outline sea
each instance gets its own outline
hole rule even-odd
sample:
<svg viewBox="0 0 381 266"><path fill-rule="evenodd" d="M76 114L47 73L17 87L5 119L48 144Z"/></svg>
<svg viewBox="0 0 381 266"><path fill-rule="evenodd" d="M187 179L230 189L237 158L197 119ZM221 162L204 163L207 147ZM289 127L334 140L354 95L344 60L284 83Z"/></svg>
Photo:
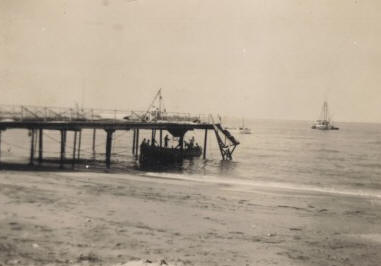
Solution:
<svg viewBox="0 0 381 266"><path fill-rule="evenodd" d="M231 134L239 140L240 144L234 152L232 161L222 161L214 132L210 130L208 134L206 160L199 158L191 160L186 160L180 165L156 169L140 169L132 153L132 131L116 131L113 136L112 157L112 172L133 174L169 178L192 180L206 182L218 182L228 184L238 184L249 187L265 187L290 189L317 192L335 193L354 196L376 197L381 198L381 124L361 123L335 123L341 129L337 131L323 131L311 129L311 121L250 120L246 122L246 126L252 129L252 134L240 134L238 130L230 129ZM4 164L28 164L30 156L31 137L27 130L9 129L2 133L1 140L1 152L0 161ZM80 155L81 159L74 170L95 172L105 168L104 164L106 135L103 130L96 130L95 161L92 147L93 130L82 130ZM44 158L60 158L60 135L58 131L45 130L43 136ZM194 136L199 145L203 147L204 139L204 130L187 131L186 139ZM70 159L73 155L74 132L69 132L67 138L66 157ZM140 141L144 138L150 139L152 134L150 130L140 130ZM176 140L171 138L170 145L177 146ZM64 167L70 170L71 164ZM168 133L164 131L163 136Z"/></svg>

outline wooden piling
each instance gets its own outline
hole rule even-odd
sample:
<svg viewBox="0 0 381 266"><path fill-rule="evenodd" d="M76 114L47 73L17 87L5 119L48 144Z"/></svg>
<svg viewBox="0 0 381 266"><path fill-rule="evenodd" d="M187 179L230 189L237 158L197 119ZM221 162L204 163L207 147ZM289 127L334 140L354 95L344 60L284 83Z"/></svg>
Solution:
<svg viewBox="0 0 381 266"><path fill-rule="evenodd" d="M133 137L132 150L132 154L135 155L135 151L136 139L136 129L134 129L133 132Z"/></svg>
<svg viewBox="0 0 381 266"><path fill-rule="evenodd" d="M76 167L75 166L76 153L77 139L77 131L74 131L74 135L73 139L74 137L73 142L74 142L73 145L73 151L72 164L72 168Z"/></svg>
<svg viewBox="0 0 381 266"><path fill-rule="evenodd" d="M34 143L35 139L35 129L31 129L31 140L30 155L30 160L29 165L33 165L34 161L34 157L35 149L34 151L35 145Z"/></svg>
<svg viewBox="0 0 381 266"><path fill-rule="evenodd" d="M80 158L81 145L82 131L82 130L79 130L79 136L77 154L77 159L79 162Z"/></svg>
<svg viewBox="0 0 381 266"><path fill-rule="evenodd" d="M67 134L66 130L62 129L60 130L61 136L61 143L60 160L60 168L64 168L65 153L66 147L66 132Z"/></svg>
<svg viewBox="0 0 381 266"><path fill-rule="evenodd" d="M1 162L1 142L2 130L0 130L0 164Z"/></svg>
<svg viewBox="0 0 381 266"><path fill-rule="evenodd" d="M38 160L40 166L41 165L43 160L43 130L41 127L39 130L39 142L38 140L39 145L39 149L38 152L39 156Z"/></svg>
<svg viewBox="0 0 381 266"><path fill-rule="evenodd" d="M135 159L138 160L139 152L139 129L136 129L136 135L135 150Z"/></svg>
<svg viewBox="0 0 381 266"><path fill-rule="evenodd" d="M35 130L34 141L34 157L33 155L34 159L37 152L38 137L38 135L39 131Z"/></svg>
<svg viewBox="0 0 381 266"><path fill-rule="evenodd" d="M162 129L160 129L160 144L159 142L161 148L162 146Z"/></svg>
<svg viewBox="0 0 381 266"><path fill-rule="evenodd" d="M205 129L204 142L203 155L203 159L206 159L207 141L208 133L208 129Z"/></svg>
<svg viewBox="0 0 381 266"><path fill-rule="evenodd" d="M106 168L110 169L111 163L111 158L112 140L112 135L114 131L114 130L107 129L106 132L107 132L106 147Z"/></svg>
<svg viewBox="0 0 381 266"><path fill-rule="evenodd" d="M96 142L96 130L94 127L93 131L92 146L93 159L95 160L96 156L96 150L95 146Z"/></svg>
<svg viewBox="0 0 381 266"><path fill-rule="evenodd" d="M154 129L152 129L151 141L151 145L154 146L156 139L155 141L156 130Z"/></svg>

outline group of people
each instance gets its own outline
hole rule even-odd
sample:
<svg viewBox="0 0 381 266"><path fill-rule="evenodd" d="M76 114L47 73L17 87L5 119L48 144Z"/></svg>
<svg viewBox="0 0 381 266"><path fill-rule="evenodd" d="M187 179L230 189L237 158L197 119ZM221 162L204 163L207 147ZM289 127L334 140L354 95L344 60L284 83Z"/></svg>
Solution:
<svg viewBox="0 0 381 266"><path fill-rule="evenodd" d="M197 142L195 144L195 139L193 135L192 138L188 141L190 142L184 141L184 142L186 149L190 149L188 150L195 148L199 148L199 146Z"/></svg>
<svg viewBox="0 0 381 266"><path fill-rule="evenodd" d="M141 144L141 147L152 146L157 146L157 143L155 139L152 139L152 143L150 143L150 140L145 138L144 138ZM168 147L169 140L169 136L167 135L165 135L164 140L164 147Z"/></svg>
<svg viewBox="0 0 381 266"><path fill-rule="evenodd" d="M199 147L198 143L195 143L195 139L193 135L192 138L190 138L189 142L185 141L184 142L185 148L188 149L199 148ZM153 138L151 143L149 139L144 138L141 144L141 148L143 148L149 146L157 146L157 143L155 139L154 140ZM168 148L170 138L169 137L167 133L164 138L164 147L167 148ZM181 145L180 141L176 147L177 148L179 148Z"/></svg>

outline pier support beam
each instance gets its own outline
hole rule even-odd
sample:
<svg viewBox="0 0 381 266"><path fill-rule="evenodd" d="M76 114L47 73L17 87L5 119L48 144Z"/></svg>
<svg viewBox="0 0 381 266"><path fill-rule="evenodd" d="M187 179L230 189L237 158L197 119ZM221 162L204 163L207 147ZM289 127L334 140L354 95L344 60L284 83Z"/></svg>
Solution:
<svg viewBox="0 0 381 266"><path fill-rule="evenodd" d="M106 143L106 168L109 169L110 169L111 165L111 159L112 141L112 134L113 134L115 130L111 129L106 129L107 136Z"/></svg>
<svg viewBox="0 0 381 266"><path fill-rule="evenodd" d="M93 131L92 146L93 159L95 160L96 156L96 151L95 147L96 141L96 130L94 127Z"/></svg>
<svg viewBox="0 0 381 266"><path fill-rule="evenodd" d="M162 129L160 129L160 144L159 142L161 148L162 146Z"/></svg>
<svg viewBox="0 0 381 266"><path fill-rule="evenodd" d="M66 147L66 139L67 131L63 129L60 130L61 138L61 143L60 160L60 168L64 168L65 153Z"/></svg>
<svg viewBox="0 0 381 266"><path fill-rule="evenodd" d="M38 137L38 133L40 132L36 130L38 129L35 129L34 144L34 153L35 153L33 157L35 158L35 154L37 153Z"/></svg>
<svg viewBox="0 0 381 266"><path fill-rule="evenodd" d="M0 166L1 164L1 152L2 142L1 144L2 140L1 142L2 138L2 132L6 129L4 128L0 128Z"/></svg>
<svg viewBox="0 0 381 266"><path fill-rule="evenodd" d="M82 132L82 130L79 130L79 138L78 142L79 140L78 146L77 155L77 159L79 162L80 158L81 144Z"/></svg>
<svg viewBox="0 0 381 266"><path fill-rule="evenodd" d="M139 129L136 129L135 145L135 159L138 160L139 152Z"/></svg>
<svg viewBox="0 0 381 266"><path fill-rule="evenodd" d="M43 160L43 130L41 127L39 130L39 139L38 144L39 142L39 148L38 153L39 157L38 159L39 165L41 165Z"/></svg>
<svg viewBox="0 0 381 266"><path fill-rule="evenodd" d="M34 160L35 146L35 129L31 129L31 141L30 156L30 160L29 165L33 165L34 164Z"/></svg>
<svg viewBox="0 0 381 266"><path fill-rule="evenodd" d="M77 131L74 131L73 146L73 151L72 164L72 168L76 167L75 166L76 155L77 143Z"/></svg>
<svg viewBox="0 0 381 266"><path fill-rule="evenodd" d="M136 139L136 129L133 130L133 135L132 150L132 154L135 155L135 151Z"/></svg>
<svg viewBox="0 0 381 266"><path fill-rule="evenodd" d="M155 134L156 136L156 130L154 129L152 129L151 144L153 147L156 141Z"/></svg>
<svg viewBox="0 0 381 266"><path fill-rule="evenodd" d="M2 130L0 130L0 165L1 163L1 142Z"/></svg>
<svg viewBox="0 0 381 266"><path fill-rule="evenodd" d="M203 159L206 159L207 141L208 133L208 129L205 129L204 142L203 155Z"/></svg>

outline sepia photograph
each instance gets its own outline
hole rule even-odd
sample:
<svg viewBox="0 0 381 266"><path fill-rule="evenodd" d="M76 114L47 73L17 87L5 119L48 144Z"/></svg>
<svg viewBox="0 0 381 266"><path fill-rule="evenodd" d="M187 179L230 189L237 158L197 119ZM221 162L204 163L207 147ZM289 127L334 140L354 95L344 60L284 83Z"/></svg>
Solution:
<svg viewBox="0 0 381 266"><path fill-rule="evenodd" d="M0 266L346 266L379 266L381 262L381 1L368 0L0 0Z"/></svg>

